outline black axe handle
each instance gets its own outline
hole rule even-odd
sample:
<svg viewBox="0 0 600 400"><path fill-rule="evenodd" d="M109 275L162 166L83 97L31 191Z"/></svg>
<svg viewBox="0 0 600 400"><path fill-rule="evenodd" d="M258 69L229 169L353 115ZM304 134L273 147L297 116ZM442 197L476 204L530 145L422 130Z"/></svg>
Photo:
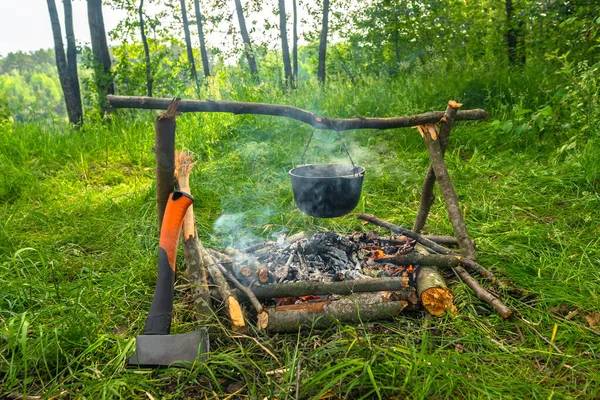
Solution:
<svg viewBox="0 0 600 400"><path fill-rule="evenodd" d="M178 243L184 216L188 208L194 201L192 196L183 192L175 191L169 197L166 207L162 223L159 248L158 263L158 273L155 292L148 316L146 320L143 335L166 335L170 333L170 328L172 317L172 313L174 292L175 270L176 266L175 263Z"/></svg>

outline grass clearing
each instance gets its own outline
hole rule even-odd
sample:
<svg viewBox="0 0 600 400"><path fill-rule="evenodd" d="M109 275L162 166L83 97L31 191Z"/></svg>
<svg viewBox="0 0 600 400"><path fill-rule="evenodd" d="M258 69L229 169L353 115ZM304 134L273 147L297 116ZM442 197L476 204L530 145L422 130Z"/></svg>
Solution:
<svg viewBox="0 0 600 400"><path fill-rule="evenodd" d="M216 321L211 322L211 352L206 361L185 369L141 371L124 368L150 304L155 277L157 245L153 178L153 111L121 112L107 124L90 123L78 132L58 124L15 123L0 125L0 285L0 395L11 393L56 397L65 392L74 398L225 398L229 395L252 398L294 398L299 375L299 398L600 398L600 338L585 318L600 309L598 265L600 261L600 203L596 139L577 146L580 152L559 151L562 142L505 133L494 121L517 120L516 112L491 103L492 119L479 123L457 123L446 156L471 235L477 242L481 263L528 291L526 298L503 297L520 317L504 322L474 297L464 284L452 282L459 315L437 318L411 314L393 321L355 326L340 324L326 330L290 335L249 334L260 342L232 333ZM233 116L226 114L185 115L178 120L177 146L194 152L200 162L191 179L200 238L211 245L275 235L282 232L373 229L351 216L320 221L304 215L295 208L287 172L299 159L310 129L292 121L266 117ZM357 209L404 226L412 226L418 207L420 185L428 164L425 147L414 129L378 132L362 131L342 133L356 162L367 167L362 199ZM285 96L265 86L245 92L246 88L209 88L215 96L291 104L333 116L383 116L441 109L458 88L425 99L414 94L425 87L422 80L389 81L390 90L381 91L381 83L365 78L363 95L355 96L356 89L334 82L320 92L309 85ZM308 154L316 162L345 157L335 136L318 131ZM178 290L172 330L185 333L196 325L184 290ZM436 201L426 228L431 233L451 234L452 228L442 204ZM225 213L230 224L215 228L214 222ZM183 269L182 254L177 265Z"/></svg>

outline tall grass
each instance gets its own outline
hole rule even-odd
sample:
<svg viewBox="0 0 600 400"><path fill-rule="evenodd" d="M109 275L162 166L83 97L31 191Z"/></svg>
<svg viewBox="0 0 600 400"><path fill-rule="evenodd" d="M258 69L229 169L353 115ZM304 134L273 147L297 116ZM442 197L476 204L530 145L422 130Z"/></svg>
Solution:
<svg viewBox="0 0 600 400"><path fill-rule="evenodd" d="M598 307L599 222L598 122L581 124L579 115L597 115L598 107L571 108L577 120L569 120L568 104L552 95L559 80L535 70L502 72L481 66L473 73L439 63L421 67L395 79L367 77L354 84L333 79L323 89L308 81L292 93L265 82L257 87L218 78L206 90L206 97L290 104L330 116L388 116L443 109L449 97L465 102L464 108L485 107L492 113L490 121L456 124L446 159L472 235L477 242L482 263L528 291L526 298L511 298L509 289L502 295L519 317L508 322L498 318L456 279L451 279L459 314L436 319L411 314L392 321L354 326L338 324L325 331L312 331L289 335L249 334L258 341L229 332L222 323L211 321L212 351L206 361L185 369L150 371L129 370L124 367L151 300L156 266L156 239L152 148L154 111L119 112L106 122L92 121L77 131L55 122L0 124L0 286L0 396L10 393L81 398L194 398L205 397L294 398L299 383L299 398L598 398L600 377L597 371L600 340L587 320ZM178 119L177 146L194 152L199 162L191 181L199 232L203 240L213 246L286 232L332 230L344 232L371 229L350 216L323 221L305 216L295 208L286 173L298 160L311 129L296 122L269 117L220 114L186 114ZM429 162L416 130L343 132L355 159L368 169L359 209L408 227L413 223L418 205L420 184ZM318 131L308 154L315 162L345 157L336 136ZM186 332L196 325L184 288L178 286L173 331ZM436 202L426 229L439 234L452 233L442 204ZM223 214L231 215L229 229L214 229L214 222ZM588 75L587 91L597 83ZM587 139L577 132L587 128Z"/></svg>

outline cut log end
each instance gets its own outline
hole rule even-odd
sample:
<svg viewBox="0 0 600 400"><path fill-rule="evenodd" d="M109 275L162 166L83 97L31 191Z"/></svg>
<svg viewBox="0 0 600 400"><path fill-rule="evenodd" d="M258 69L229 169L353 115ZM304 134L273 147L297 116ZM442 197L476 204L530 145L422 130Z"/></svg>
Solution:
<svg viewBox="0 0 600 400"><path fill-rule="evenodd" d="M269 313L263 310L264 311L259 312L257 316L257 328L263 330L267 328L269 324Z"/></svg>
<svg viewBox="0 0 600 400"><path fill-rule="evenodd" d="M442 287L433 287L426 290L421 294L421 302L424 309L429 313L435 316L441 316L447 311L454 313L458 312L453 303L453 295L450 289Z"/></svg>

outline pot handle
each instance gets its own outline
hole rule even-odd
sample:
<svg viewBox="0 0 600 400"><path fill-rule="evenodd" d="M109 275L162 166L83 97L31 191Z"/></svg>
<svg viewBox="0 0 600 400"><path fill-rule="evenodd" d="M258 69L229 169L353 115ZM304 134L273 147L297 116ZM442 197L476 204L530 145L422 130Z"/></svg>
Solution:
<svg viewBox="0 0 600 400"><path fill-rule="evenodd" d="M341 136L340 130L334 129L337 134L343 146L345 151L351 162L353 167L354 174L356 174L358 170L353 160L350 155L347 147ZM311 133L307 142L301 158L301 164L299 165L304 165L304 161L306 152L316 130L314 127Z"/></svg>

